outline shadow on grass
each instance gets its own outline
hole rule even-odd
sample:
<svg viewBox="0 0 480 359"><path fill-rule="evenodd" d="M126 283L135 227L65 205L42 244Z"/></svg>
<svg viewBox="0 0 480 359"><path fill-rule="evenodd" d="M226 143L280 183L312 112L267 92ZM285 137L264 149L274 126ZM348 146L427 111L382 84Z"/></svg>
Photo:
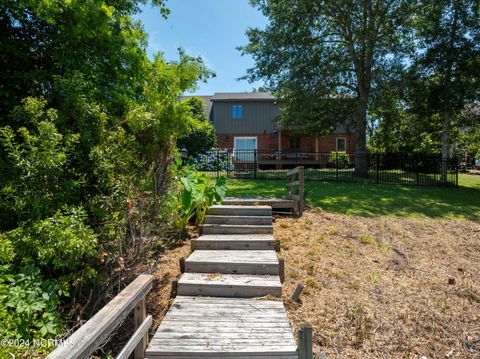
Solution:
<svg viewBox="0 0 480 359"><path fill-rule="evenodd" d="M333 182L307 182L305 188L307 201L311 207L319 207L326 211L347 214L365 216L382 216L387 215L407 217L424 216L434 218L457 218L480 220L480 182L468 183L469 187L461 186L457 188L425 187ZM282 198L286 196L285 182L280 180L228 180L228 196L237 197L273 197Z"/></svg>

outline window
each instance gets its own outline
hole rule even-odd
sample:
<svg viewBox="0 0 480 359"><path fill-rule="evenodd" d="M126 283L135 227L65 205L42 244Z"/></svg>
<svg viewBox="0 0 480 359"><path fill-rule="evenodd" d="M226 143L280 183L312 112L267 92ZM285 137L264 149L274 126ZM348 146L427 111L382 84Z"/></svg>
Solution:
<svg viewBox="0 0 480 359"><path fill-rule="evenodd" d="M346 138L336 138L336 151L341 151L345 152L346 150Z"/></svg>
<svg viewBox="0 0 480 359"><path fill-rule="evenodd" d="M300 137L290 137L290 149L294 149L299 150L300 148Z"/></svg>
<svg viewBox="0 0 480 359"><path fill-rule="evenodd" d="M235 121L235 119L240 120L243 118L243 105L233 105L232 108L232 117Z"/></svg>

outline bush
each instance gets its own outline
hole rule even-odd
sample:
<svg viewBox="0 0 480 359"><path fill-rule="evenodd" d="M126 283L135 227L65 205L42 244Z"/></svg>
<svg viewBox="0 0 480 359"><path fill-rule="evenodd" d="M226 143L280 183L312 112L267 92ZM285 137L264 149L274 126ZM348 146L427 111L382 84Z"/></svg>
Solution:
<svg viewBox="0 0 480 359"><path fill-rule="evenodd" d="M57 272L60 277L72 274L80 274L78 271L79 267L83 267L96 258L97 248L97 239L92 229L85 224L87 214L81 207L72 209L62 212L58 211L54 216L27 224L5 233L0 236L6 238L13 244L17 258L21 265L27 265L34 264Z"/></svg>
<svg viewBox="0 0 480 359"><path fill-rule="evenodd" d="M328 166L331 168L345 169L349 167L349 155L344 151L332 151L329 158L328 162Z"/></svg>
<svg viewBox="0 0 480 359"><path fill-rule="evenodd" d="M189 157L189 164L197 170L200 171L233 171L233 162L229 156L227 149L213 149L197 155L196 157Z"/></svg>

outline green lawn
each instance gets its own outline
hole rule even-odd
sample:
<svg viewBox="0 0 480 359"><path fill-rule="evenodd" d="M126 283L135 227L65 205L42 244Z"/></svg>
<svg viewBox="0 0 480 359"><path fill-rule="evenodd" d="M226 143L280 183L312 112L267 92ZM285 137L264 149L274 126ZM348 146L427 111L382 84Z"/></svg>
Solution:
<svg viewBox="0 0 480 359"><path fill-rule="evenodd" d="M312 206L321 208L326 211L355 215L372 216L384 215L405 216L424 216L434 218L441 218L480 219L480 176L460 175L459 176L459 188L447 188L420 186L381 185L371 184L335 182L306 182L306 194L307 202ZM238 197L285 197L286 193L284 180L237 180L229 179L227 196Z"/></svg>

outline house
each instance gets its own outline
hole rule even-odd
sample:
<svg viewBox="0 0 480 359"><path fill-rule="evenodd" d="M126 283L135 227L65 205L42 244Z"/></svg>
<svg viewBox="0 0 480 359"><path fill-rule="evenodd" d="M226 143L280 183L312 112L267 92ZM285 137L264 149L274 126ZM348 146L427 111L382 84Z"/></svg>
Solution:
<svg viewBox="0 0 480 359"><path fill-rule="evenodd" d="M262 92L244 93L216 93L212 96L199 96L205 102L207 115L213 123L216 128L218 147L233 150L255 150L259 153L330 153L334 151L345 151L353 155L355 149L355 134L347 131L341 124L329 135L318 137L300 136L294 135L282 129L276 124L276 120L281 114L282 101L277 99L269 93Z"/></svg>

